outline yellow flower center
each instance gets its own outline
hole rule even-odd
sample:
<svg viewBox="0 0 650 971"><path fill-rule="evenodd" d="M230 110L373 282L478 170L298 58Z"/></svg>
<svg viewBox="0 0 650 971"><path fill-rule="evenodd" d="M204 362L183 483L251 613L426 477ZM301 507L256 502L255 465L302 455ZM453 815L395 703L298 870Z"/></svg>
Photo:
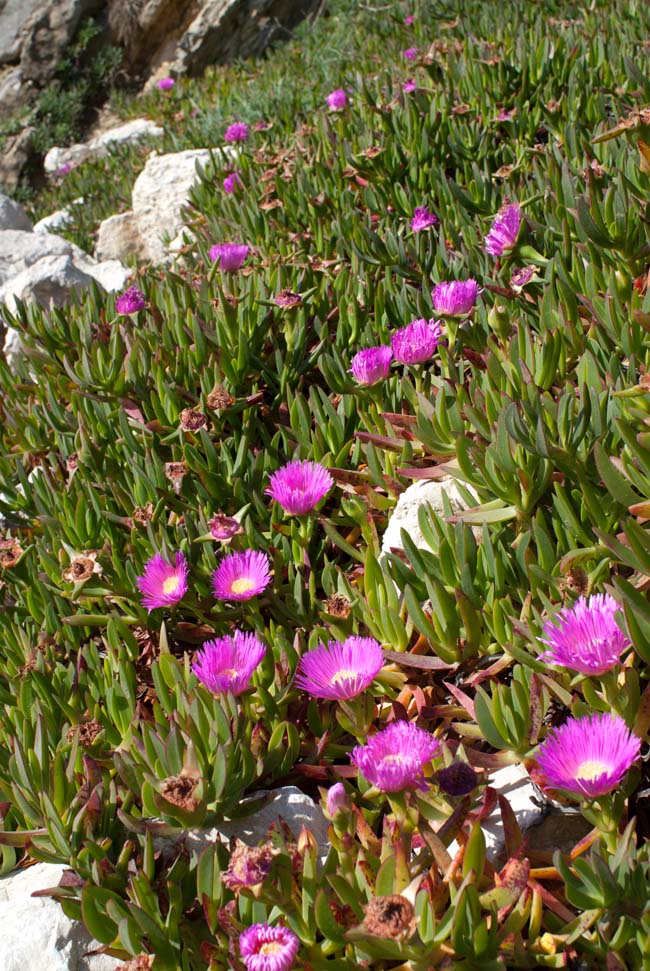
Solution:
<svg viewBox="0 0 650 971"><path fill-rule="evenodd" d="M178 575L171 575L163 581L162 588L164 594L170 594L175 592L178 590L180 583L180 579Z"/></svg>
<svg viewBox="0 0 650 971"><path fill-rule="evenodd" d="M588 759L579 765L576 771L576 777L583 780L592 781L605 773L609 770L609 766L605 763L601 761L592 759Z"/></svg>
<svg viewBox="0 0 650 971"><path fill-rule="evenodd" d="M402 754L396 753L397 754L386 755L382 761L385 763L394 764L403 764L405 760Z"/></svg>
<svg viewBox="0 0 650 971"><path fill-rule="evenodd" d="M234 580L231 586L231 591L234 593L239 594L247 592L254 588L255 584L250 578L242 577Z"/></svg>
<svg viewBox="0 0 650 971"><path fill-rule="evenodd" d="M346 679L350 678L354 678L357 676L357 672L349 669L340 669L332 678L332 683L337 684Z"/></svg>
<svg viewBox="0 0 650 971"><path fill-rule="evenodd" d="M276 941L271 942L265 942L260 948L258 953L266 955L276 954L280 952L282 948L280 943Z"/></svg>

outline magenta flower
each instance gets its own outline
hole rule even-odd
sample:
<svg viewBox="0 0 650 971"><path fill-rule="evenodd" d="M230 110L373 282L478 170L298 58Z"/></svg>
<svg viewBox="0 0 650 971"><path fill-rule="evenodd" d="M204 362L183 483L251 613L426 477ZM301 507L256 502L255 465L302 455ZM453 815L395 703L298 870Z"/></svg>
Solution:
<svg viewBox="0 0 650 971"><path fill-rule="evenodd" d="M166 77L158 80L156 85L159 90L163 91L167 91L172 89L175 85L175 80L170 77Z"/></svg>
<svg viewBox="0 0 650 971"><path fill-rule="evenodd" d="M352 360L350 369L357 382L364 385L371 385L383 380L387 377L393 357L392 347L382 345L365 349L357 353Z"/></svg>
<svg viewBox="0 0 650 971"><path fill-rule="evenodd" d="M326 806L328 815L332 817L340 810L350 808L350 800L344 785L340 782L334 784L328 789L326 799Z"/></svg>
<svg viewBox="0 0 650 971"><path fill-rule="evenodd" d="M410 93L414 92L417 88L415 80L408 78L402 85L402 89L404 93Z"/></svg>
<svg viewBox="0 0 650 971"><path fill-rule="evenodd" d="M596 594L587 599L581 596L571 608L563 608L549 621L544 624L541 640L551 649L540 655L540 659L550 664L559 665L586 675L601 675L620 663L622 653L630 646L630 642L615 620L615 614L620 608L617 602L608 594Z"/></svg>
<svg viewBox="0 0 650 971"><path fill-rule="evenodd" d="M214 261L219 260L219 268L227 272L233 272L240 269L247 257L250 249L249 245L241 244L226 243L224 244L216 244L211 247L209 251L209 258Z"/></svg>
<svg viewBox="0 0 650 971"><path fill-rule="evenodd" d="M239 695L248 688L253 673L266 653L266 647L255 635L237 630L233 635L228 635L205 642L195 656L192 666L192 671L203 685L215 695L230 691L234 695Z"/></svg>
<svg viewBox="0 0 650 971"><path fill-rule="evenodd" d="M301 295L288 289L284 289L277 294L274 300L277 306L285 308L292 308L302 304L302 299Z"/></svg>
<svg viewBox="0 0 650 971"><path fill-rule="evenodd" d="M228 194L234 193L237 188L241 188L243 184L238 173L234 172L224 178L223 183L224 191Z"/></svg>
<svg viewBox="0 0 650 971"><path fill-rule="evenodd" d="M417 232L428 229L437 225L439 221L437 216L426 207L416 207L411 222L411 227L412 231Z"/></svg>
<svg viewBox="0 0 650 971"><path fill-rule="evenodd" d="M517 204L512 204L505 207L495 218L489 232L485 238L484 245L485 251L490 255L497 258L513 249L517 241L522 221L521 210Z"/></svg>
<svg viewBox="0 0 650 971"><path fill-rule="evenodd" d="M243 528L237 520L222 513L217 513L208 524L211 533L214 538L220 541L225 541L242 532Z"/></svg>
<svg viewBox="0 0 650 971"><path fill-rule="evenodd" d="M270 583L270 559L264 552L247 550L242 552L234 552L225 556L213 573L212 579L213 591L216 598L221 600L236 601L245 601L261 593Z"/></svg>
<svg viewBox="0 0 650 971"><path fill-rule="evenodd" d="M414 24L415 18L412 14L405 17L403 22L405 26L410 26Z"/></svg>
<svg viewBox="0 0 650 971"><path fill-rule="evenodd" d="M416 61L418 54L418 49L414 46L403 51L403 54L406 59L410 61Z"/></svg>
<svg viewBox="0 0 650 971"><path fill-rule="evenodd" d="M334 481L329 471L318 463L307 461L293 461L270 475L269 486L264 493L270 495L289 515L303 515L312 511L333 485Z"/></svg>
<svg viewBox="0 0 650 971"><path fill-rule="evenodd" d="M470 313L474 306L479 290L478 283L472 279L457 281L444 282L436 285L432 293L433 306L436 313L447 316L462 316Z"/></svg>
<svg viewBox="0 0 650 971"><path fill-rule="evenodd" d="M143 575L137 578L138 588L143 595L141 603L150 611L158 607L170 606L180 601L187 591L188 587L188 565L184 554L179 551L175 557L175 566L171 566L158 552L146 562Z"/></svg>
<svg viewBox="0 0 650 971"><path fill-rule="evenodd" d="M121 315L127 315L138 312L146 306L146 302L144 294L135 286L131 286L118 297L115 303L116 312Z"/></svg>
<svg viewBox="0 0 650 971"><path fill-rule="evenodd" d="M226 130L224 136L224 141L227 143L234 143L247 141L249 137L249 128L245 123L237 122L230 125Z"/></svg>
<svg viewBox="0 0 650 971"><path fill-rule="evenodd" d="M410 722L400 721L392 723L369 739L366 745L354 747L351 757L351 761L371 784L385 792L392 792L414 787L423 790L427 787L423 771L424 766L439 754L440 748L438 740L428 732L419 728Z"/></svg>
<svg viewBox="0 0 650 971"><path fill-rule="evenodd" d="M424 362L432 356L441 340L442 330L440 323L434 320L417 319L394 333L390 340L394 358L397 363L410 365Z"/></svg>
<svg viewBox="0 0 650 971"><path fill-rule="evenodd" d="M222 883L230 889L237 891L243 888L251 888L262 884L270 872L275 852L269 843L261 847L251 847L238 840L231 855L227 869L221 876Z"/></svg>
<svg viewBox="0 0 650 971"><path fill-rule="evenodd" d="M524 267L513 270L510 280L510 285L515 291L519 291L529 283L533 278L536 272L536 267Z"/></svg>
<svg viewBox="0 0 650 971"><path fill-rule="evenodd" d="M71 162L66 162L61 166L57 169L55 175L59 177L63 177L69 173L74 167L74 164Z"/></svg>
<svg viewBox="0 0 650 971"><path fill-rule="evenodd" d="M294 684L314 697L330 700L350 699L361 693L369 686L384 663L383 652L379 643L372 638L355 636L350 636L343 642L332 641L326 646L322 644L306 653L301 657Z"/></svg>
<svg viewBox="0 0 650 971"><path fill-rule="evenodd" d="M280 926L271 926L265 923L254 924L239 936L239 944L240 954L247 971L288 971L292 968L299 949L300 943L298 937L288 928Z"/></svg>
<svg viewBox="0 0 650 971"><path fill-rule="evenodd" d="M540 746L536 757L537 765L546 779L546 788L560 789L582 798L596 798L610 792L619 785L624 775L639 756L641 739L630 732L620 715L601 713L579 718L571 718L561 726L553 730Z"/></svg>
<svg viewBox="0 0 650 971"><path fill-rule="evenodd" d="M347 107L348 101L347 95L344 89L340 88L331 92L326 99L328 107L333 111L342 111Z"/></svg>

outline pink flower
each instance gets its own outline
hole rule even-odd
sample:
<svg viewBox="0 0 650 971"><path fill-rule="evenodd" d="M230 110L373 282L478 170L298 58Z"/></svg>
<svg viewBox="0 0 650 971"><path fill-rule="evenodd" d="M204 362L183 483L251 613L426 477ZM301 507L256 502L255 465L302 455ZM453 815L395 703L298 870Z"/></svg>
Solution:
<svg viewBox="0 0 650 971"><path fill-rule="evenodd" d="M641 739L631 733L621 716L604 713L578 718L570 718L561 726L553 730L540 746L536 757L537 765L546 779L547 788L560 789L582 798L595 798L610 792L618 786L626 773L639 756Z"/></svg>
<svg viewBox="0 0 650 971"><path fill-rule="evenodd" d="M534 267L524 267L513 270L510 280L510 286L517 292L521 291L533 278L536 272L536 268Z"/></svg>
<svg viewBox="0 0 650 971"><path fill-rule="evenodd" d="M348 101L347 95L344 89L340 88L331 92L326 99L328 107L333 111L342 111L347 107Z"/></svg>
<svg viewBox="0 0 650 971"><path fill-rule="evenodd" d="M74 167L73 162L66 162L56 170L55 175L59 177L63 177L69 173Z"/></svg>
<svg viewBox="0 0 650 971"><path fill-rule="evenodd" d="M219 268L227 272L233 272L241 268L247 257L250 249L249 245L241 244L226 243L224 244L216 244L211 247L209 251L209 258L214 261L219 260Z"/></svg>
<svg viewBox="0 0 650 971"><path fill-rule="evenodd" d="M416 207L411 222L411 229L416 232L428 229L437 225L439 221L437 216L426 207Z"/></svg>
<svg viewBox="0 0 650 971"><path fill-rule="evenodd" d="M270 583L270 559L264 552L248 550L243 552L234 552L225 556L213 573L212 582L214 595L217 599L232 601L245 601L261 593Z"/></svg>
<svg viewBox="0 0 650 971"><path fill-rule="evenodd" d="M166 77L157 81L156 85L159 90L164 91L168 91L172 89L175 85L175 80L170 77Z"/></svg>
<svg viewBox="0 0 650 971"><path fill-rule="evenodd" d="M239 936L239 944L240 954L247 971L290 971L295 961L300 945L298 937L288 928L280 926L271 926L265 923L254 924Z"/></svg>
<svg viewBox="0 0 650 971"><path fill-rule="evenodd" d="M384 663L383 651L379 643L372 638L355 636L350 636L343 642L332 641L326 646L322 644L302 656L299 663L299 668L294 684L314 697L330 700L350 699L361 693L369 686Z"/></svg>
<svg viewBox="0 0 650 971"><path fill-rule="evenodd" d="M505 207L495 218L491 228L484 241L485 252L496 258L513 249L517 241L522 221L521 210L517 204L512 204Z"/></svg>
<svg viewBox="0 0 650 971"><path fill-rule="evenodd" d="M307 461L293 461L270 475L269 488L265 490L265 494L270 495L289 515L303 515L312 511L331 488L334 481L329 471L318 463Z"/></svg>
<svg viewBox="0 0 650 971"><path fill-rule="evenodd" d="M138 588L143 595L141 603L150 611L158 607L167 607L179 602L188 590L188 565L184 554L180 551L175 554L175 566L171 566L158 552L145 563L144 574L136 579Z"/></svg>
<svg viewBox="0 0 650 971"><path fill-rule="evenodd" d="M237 188L241 188L243 184L238 173L234 172L224 178L223 183L224 191L228 194L234 193Z"/></svg>
<svg viewBox="0 0 650 971"><path fill-rule="evenodd" d="M224 136L224 142L229 143L243 142L249 139L249 128L245 123L235 122L226 129Z"/></svg>
<svg viewBox="0 0 650 971"><path fill-rule="evenodd" d="M350 809L350 800L343 783L334 783L328 790L326 798L326 805L328 816L333 817L339 810Z"/></svg>
<svg viewBox="0 0 650 971"><path fill-rule="evenodd" d="M248 688L252 675L266 653L266 648L255 635L237 630L233 635L228 635L205 642L195 656L192 666L192 671L203 685L215 695L227 692L237 696Z"/></svg>
<svg viewBox="0 0 650 971"><path fill-rule="evenodd" d="M416 319L405 327L395 332L391 338L391 345L395 362L409 365L421 363L427 360L433 355L441 340L442 330L440 323L435 320Z"/></svg>
<svg viewBox="0 0 650 971"><path fill-rule="evenodd" d="M620 608L617 602L608 594L596 594L587 599L580 597L571 608L561 609L551 621L545 622L542 633L542 641L552 649L540 655L540 659L550 664L562 666L586 675L601 675L620 664L623 651L630 647L630 642L615 620L615 614Z"/></svg>
<svg viewBox="0 0 650 971"><path fill-rule="evenodd" d="M410 26L414 24L415 18L412 14L405 17L403 22L405 26Z"/></svg>
<svg viewBox="0 0 650 971"><path fill-rule="evenodd" d="M427 788L423 770L425 765L438 755L440 748L438 740L428 732L419 728L410 722L399 721L392 723L369 739L366 745L354 747L351 757L351 761L371 784L385 792L393 792L409 788L417 788L423 790Z"/></svg>
<svg viewBox="0 0 650 971"><path fill-rule="evenodd" d="M138 312L146 306L146 302L144 294L136 286L131 286L118 297L115 304L116 312L121 315L127 315Z"/></svg>
<svg viewBox="0 0 650 971"><path fill-rule="evenodd" d="M387 377L393 357L392 347L382 345L365 349L357 353L352 360L350 369L357 382L364 385L371 385L383 380Z"/></svg>
<svg viewBox="0 0 650 971"><path fill-rule="evenodd" d="M407 79L402 85L402 89L404 93L411 93L417 90L416 82L412 79Z"/></svg>
<svg viewBox="0 0 650 971"><path fill-rule="evenodd" d="M403 54L406 59L410 61L416 61L418 54L418 49L414 47L403 50Z"/></svg>
<svg viewBox="0 0 650 971"><path fill-rule="evenodd" d="M458 281L444 282L436 285L432 293L432 298L434 309L437 313L448 316L462 316L470 313L474 306L479 290L477 282L471 278L465 281Z"/></svg>
<svg viewBox="0 0 650 971"><path fill-rule="evenodd" d="M208 524L211 533L214 538L221 541L227 541L235 535L243 532L243 528L236 518L229 517L222 513L217 513Z"/></svg>
<svg viewBox="0 0 650 971"><path fill-rule="evenodd" d="M288 289L284 289L277 294L274 300L277 306L287 308L292 308L301 304L302 300L301 295Z"/></svg>

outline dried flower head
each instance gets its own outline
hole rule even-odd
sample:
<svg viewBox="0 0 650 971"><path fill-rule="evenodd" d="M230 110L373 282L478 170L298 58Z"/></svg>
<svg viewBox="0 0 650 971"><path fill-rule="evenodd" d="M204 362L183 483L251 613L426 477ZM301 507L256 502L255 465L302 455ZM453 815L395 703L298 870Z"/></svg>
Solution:
<svg viewBox="0 0 650 971"><path fill-rule="evenodd" d="M428 229L437 225L439 221L438 217L426 207L416 207L411 222L411 229L416 232Z"/></svg>
<svg viewBox="0 0 650 971"><path fill-rule="evenodd" d="M353 357L350 370L358 383L369 386L387 378L393 357L393 352L390 346L382 345L361 350Z"/></svg>
<svg viewBox="0 0 650 971"><path fill-rule="evenodd" d="M147 955L143 953L136 956L130 959L116 968L115 971L151 971L155 959L155 955Z"/></svg>
<svg viewBox="0 0 650 971"><path fill-rule="evenodd" d="M237 519L227 516L222 513L217 513L212 518L208 524L211 533L214 538L221 541L226 541L238 534L243 533L243 528Z"/></svg>
<svg viewBox="0 0 650 971"><path fill-rule="evenodd" d="M69 567L63 572L62 576L65 581L75 583L89 578L94 574L102 575L102 567L97 561L98 552L94 551L88 551L87 553L74 557L71 562Z"/></svg>
<svg viewBox="0 0 650 971"><path fill-rule="evenodd" d="M233 552L224 557L213 574L212 581L214 594L217 599L232 601L245 601L261 593L271 582L269 557L261 551L246 550L242 552Z"/></svg>
<svg viewBox="0 0 650 971"><path fill-rule="evenodd" d="M137 578L137 584L140 591L143 595L142 604L150 611L158 607L170 606L180 601L187 591L188 587L188 565L184 554L178 550L175 557L175 566L171 565L165 561L161 554L157 553L146 562L143 575Z"/></svg>
<svg viewBox="0 0 650 971"><path fill-rule="evenodd" d="M161 784L160 792L166 801L184 811L191 813L195 812L200 804L200 800L194 794L199 782L197 777L182 774L178 776L167 777Z"/></svg>
<svg viewBox="0 0 650 971"><path fill-rule="evenodd" d="M237 630L233 635L228 635L205 642L195 656L191 669L201 683L205 685L214 695L230 691L233 695L239 695L248 688L253 673L266 653L266 647L255 635Z"/></svg>
<svg viewBox="0 0 650 971"><path fill-rule="evenodd" d="M350 615L351 609L351 603L344 595L336 593L328 597L324 603L324 611L331 616L341 619L345 619Z"/></svg>
<svg viewBox="0 0 650 971"><path fill-rule="evenodd" d="M236 399L222 386L216 386L206 397L206 406L211 410L219 411L229 408L234 404Z"/></svg>
<svg viewBox="0 0 650 971"><path fill-rule="evenodd" d="M545 778L547 788L562 790L582 798L595 798L610 792L618 786L626 773L639 756L641 739L630 732L622 718L618 715L602 713L579 718L572 718L551 733L539 747L536 758L537 765Z"/></svg>
<svg viewBox="0 0 650 971"><path fill-rule="evenodd" d="M332 641L326 646L322 644L301 656L295 680L297 686L315 697L330 700L350 699L364 691L371 683L383 665L384 659L381 646L375 639L367 637L350 636L343 642Z"/></svg>
<svg viewBox="0 0 650 971"><path fill-rule="evenodd" d="M368 781L382 791L389 792L412 788L426 789L423 768L440 752L440 744L433 735L409 722L393 722L368 740L365 746L355 746L351 756L351 761L361 772Z"/></svg>
<svg viewBox="0 0 650 971"><path fill-rule="evenodd" d="M188 464L184 461L178 462L169 462L165 463L165 475L170 481L176 494L179 494L182 487L183 478L188 473Z"/></svg>
<svg viewBox="0 0 650 971"><path fill-rule="evenodd" d="M77 735L79 739L79 744L83 747L88 747L92 746L99 734L104 730L104 726L100 722L95 719L89 719L89 720L73 726L67 731L66 736L67 740L72 742Z"/></svg>
<svg viewBox="0 0 650 971"><path fill-rule="evenodd" d="M367 932L381 938L402 941L411 937L415 929L414 910L409 900L400 894L373 897L365 908L365 914L364 925Z"/></svg>
<svg viewBox="0 0 650 971"><path fill-rule="evenodd" d="M484 246L486 252L493 257L497 258L512 250L516 243L520 231L522 220L520 207L516 204L511 204L502 209L494 220L491 228L485 239Z"/></svg>
<svg viewBox="0 0 650 971"><path fill-rule="evenodd" d="M274 301L278 306L286 308L292 308L301 304L302 298L300 294L287 289L280 291L274 299Z"/></svg>
<svg viewBox="0 0 650 971"><path fill-rule="evenodd" d="M265 923L254 924L239 936L239 944L240 954L247 971L288 971L292 968L299 949L300 943L298 937L288 928L280 926L271 926Z"/></svg>
<svg viewBox="0 0 650 971"><path fill-rule="evenodd" d="M121 315L128 315L142 310L146 305L145 294L135 286L131 286L118 297L115 303L116 312Z"/></svg>
<svg viewBox="0 0 650 971"><path fill-rule="evenodd" d="M472 791L478 785L478 777L476 773L468 763L458 761L445 768L438 770L436 777L440 789L445 793L452 796L463 796Z"/></svg>
<svg viewBox="0 0 650 971"><path fill-rule="evenodd" d="M248 245L242 244L226 243L224 244L216 244L211 247L209 251L209 258L214 261L219 261L219 268L227 272L234 272L240 269L247 257L250 249Z"/></svg>
<svg viewBox="0 0 650 971"><path fill-rule="evenodd" d="M165 77L158 80L156 84L157 88L162 91L169 91L174 87L176 82L173 78L169 77Z"/></svg>
<svg viewBox="0 0 650 971"><path fill-rule="evenodd" d="M235 122L227 128L224 134L224 141L227 143L234 143L247 141L249 137L249 129L247 124L240 122Z"/></svg>
<svg viewBox="0 0 650 971"><path fill-rule="evenodd" d="M344 89L340 88L331 92L326 99L329 109L333 111L342 111L347 107L348 101L347 95Z"/></svg>
<svg viewBox="0 0 650 971"><path fill-rule="evenodd" d="M442 328L439 321L433 320L417 319L394 333L391 339L391 346L394 358L397 363L411 365L421 363L429 359L433 355L441 340L442 334Z"/></svg>
<svg viewBox="0 0 650 971"><path fill-rule="evenodd" d="M479 292L478 283L472 279L457 281L444 282L436 285L432 293L433 306L436 313L447 316L463 316L470 313L474 306Z"/></svg>
<svg viewBox="0 0 650 971"><path fill-rule="evenodd" d="M544 624L541 640L551 649L540 655L540 659L550 664L559 665L586 675L600 675L620 664L622 653L630 646L630 642L615 620L615 614L621 608L609 594L597 594L588 598L580 597L571 608L563 608L549 621Z"/></svg>
<svg viewBox="0 0 650 971"><path fill-rule="evenodd" d="M132 519L137 525L145 527L152 519L154 511L153 503L148 503L143 507L135 507L132 514Z"/></svg>
<svg viewBox="0 0 650 971"><path fill-rule="evenodd" d="M0 539L0 567L4 569L9 569L16 565L22 556L24 551L17 539L11 537L7 539Z"/></svg>
<svg viewBox="0 0 650 971"><path fill-rule="evenodd" d="M261 847L251 847L237 839L235 848L231 855L227 869L222 875L222 882L228 889L235 890L243 888L253 888L263 883L271 869L274 855L274 850L270 844L266 844Z"/></svg>
<svg viewBox="0 0 650 971"><path fill-rule="evenodd" d="M235 192L237 188L242 188L243 184L238 172L235 171L226 176L223 181L223 189L227 194L231 194Z"/></svg>
<svg viewBox="0 0 650 971"><path fill-rule="evenodd" d="M334 482L333 477L327 469L318 463L309 461L295 461L289 463L282 468L271 474L265 494L271 496L289 515L303 515L311 512L332 487Z"/></svg>
<svg viewBox="0 0 650 971"><path fill-rule="evenodd" d="M208 421L206 416L200 411L196 409L186 408L180 414L180 426L183 431L196 431L207 427Z"/></svg>
<svg viewBox="0 0 650 971"><path fill-rule="evenodd" d="M515 292L519 292L531 282L536 273L536 268L534 267L528 267L518 268L513 271L510 278L510 285Z"/></svg>

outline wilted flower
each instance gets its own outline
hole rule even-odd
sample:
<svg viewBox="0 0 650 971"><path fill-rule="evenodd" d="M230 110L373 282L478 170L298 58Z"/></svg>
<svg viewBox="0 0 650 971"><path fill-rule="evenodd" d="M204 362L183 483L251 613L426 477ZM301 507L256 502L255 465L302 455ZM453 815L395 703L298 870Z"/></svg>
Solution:
<svg viewBox="0 0 650 971"><path fill-rule="evenodd" d="M396 362L409 365L421 363L427 360L432 356L441 340L442 330L440 323L434 320L417 319L394 333L391 339L391 346Z"/></svg>
<svg viewBox="0 0 650 971"><path fill-rule="evenodd" d="M243 532L243 528L237 519L227 516L222 513L217 513L208 523L209 528L212 535L215 539L222 541L228 540L237 534Z"/></svg>
<svg viewBox="0 0 650 971"><path fill-rule="evenodd" d="M170 776L163 780L160 787L160 793L167 802L186 812L194 813L200 804L200 799L194 794L199 782L198 777L182 774L175 776Z"/></svg>
<svg viewBox="0 0 650 971"><path fill-rule="evenodd" d="M262 883L268 875L272 865L274 853L272 847L268 844L261 847L251 847L237 839L235 848L231 855L228 866L221 878L222 882L228 889L235 890L255 887Z"/></svg>
<svg viewBox="0 0 650 971"><path fill-rule="evenodd" d="M414 80L410 78L404 81L402 85L402 89L404 93L411 93L415 91L417 87Z"/></svg>
<svg viewBox="0 0 650 971"><path fill-rule="evenodd" d="M279 307L291 308L300 305L302 301L301 295L288 289L280 291L274 299L274 301Z"/></svg>
<svg viewBox="0 0 650 971"><path fill-rule="evenodd" d="M485 239L485 251L490 255L496 258L511 250L516 244L522 222L521 210L517 204L512 204L505 207L495 218L491 228Z"/></svg>
<svg viewBox="0 0 650 971"><path fill-rule="evenodd" d="M265 923L259 923L252 926L240 934L239 941L240 955L248 971L288 971L293 965L299 949L300 943L298 937L288 928L280 926L271 926Z"/></svg>
<svg viewBox="0 0 650 971"><path fill-rule="evenodd" d="M237 630L233 635L228 635L205 642L195 656L191 669L197 678L215 695L230 691L233 695L240 695L249 685L252 674L266 653L266 647L255 635Z"/></svg>
<svg viewBox="0 0 650 971"><path fill-rule="evenodd" d="M367 932L373 935L384 939L401 941L411 936L415 928L413 906L407 898L400 894L373 897L365 908L365 918L363 924Z"/></svg>
<svg viewBox="0 0 650 971"><path fill-rule="evenodd" d="M416 207L411 222L411 229L415 232L425 230L437 225L439 221L437 216L426 207Z"/></svg>
<svg viewBox="0 0 650 971"><path fill-rule="evenodd" d="M229 194L233 193L237 188L241 188L243 184L238 173L234 172L224 178L223 183L224 191Z"/></svg>
<svg viewBox="0 0 650 971"><path fill-rule="evenodd" d="M289 515L303 515L312 511L333 485L334 481L329 471L319 463L308 461L294 461L273 473L269 480L269 485L264 494L271 496Z"/></svg>
<svg viewBox="0 0 650 971"><path fill-rule="evenodd" d="M249 128L245 123L237 122L230 125L226 130L224 136L224 141L227 143L233 143L246 141L249 137Z"/></svg>
<svg viewBox="0 0 650 971"><path fill-rule="evenodd" d="M78 582L88 579L94 574L102 575L102 567L97 561L98 552L94 551L91 551L74 557L71 562L69 567L62 572L63 579L67 582Z"/></svg>
<svg viewBox="0 0 650 971"><path fill-rule="evenodd" d="M122 294L116 299L115 307L118 314L123 315L127 315L138 312L146 306L146 302L144 294L136 286L131 286Z"/></svg>
<svg viewBox="0 0 650 971"><path fill-rule="evenodd" d="M270 561L268 556L260 551L247 550L242 552L233 552L223 558L212 576L213 591L216 598L231 601L245 601L261 593L270 584Z"/></svg>
<svg viewBox="0 0 650 971"><path fill-rule="evenodd" d="M178 602L185 594L188 588L188 565L184 554L178 550L175 557L175 567L165 561L161 554L157 553L146 562L143 575L137 578L138 588L143 595L142 604L150 611L158 607L170 606Z"/></svg>
<svg viewBox="0 0 650 971"><path fill-rule="evenodd" d="M349 809L350 805L350 800L346 790L344 784L339 782L334 784L328 789L326 799L326 805L328 816L333 817L337 811L344 809Z"/></svg>
<svg viewBox="0 0 650 971"><path fill-rule="evenodd" d="M535 275L536 271L536 267L524 267L513 270L510 280L510 285L515 291L519 291L529 283Z"/></svg>
<svg viewBox="0 0 650 971"><path fill-rule="evenodd" d="M182 431L196 431L207 427L208 421L205 415L198 409L188 408L181 411L179 418Z"/></svg>
<svg viewBox="0 0 650 971"><path fill-rule="evenodd" d="M330 700L350 699L364 691L371 683L383 664L383 652L379 643L372 638L355 636L351 636L342 642L332 641L326 646L322 644L302 656L300 660L295 682L298 687L315 697Z"/></svg>
<svg viewBox="0 0 650 971"><path fill-rule="evenodd" d="M472 279L462 281L453 281L440 283L436 285L432 293L432 298L434 309L437 313L448 316L460 316L468 314L473 309L479 290L478 283Z"/></svg>
<svg viewBox="0 0 650 971"><path fill-rule="evenodd" d="M223 386L216 386L206 397L206 406L211 410L223 410L232 406L236 401L235 397L228 392Z"/></svg>
<svg viewBox="0 0 650 971"><path fill-rule="evenodd" d="M170 77L166 77L157 81L156 85L159 90L166 91L171 90L175 85L175 80Z"/></svg>
<svg viewBox="0 0 650 971"><path fill-rule="evenodd" d="M350 370L359 384L371 385L383 380L387 377L393 357L392 347L382 345L359 351L352 360Z"/></svg>
<svg viewBox="0 0 650 971"><path fill-rule="evenodd" d="M600 675L620 664L622 652L630 646L630 642L615 620L615 613L621 608L609 594L597 594L587 598L581 597L569 608L563 608L549 621L544 624L541 641L551 648L540 656L540 660L574 670L586 675Z"/></svg>
<svg viewBox="0 0 650 971"><path fill-rule="evenodd" d="M248 255L250 249L249 245L241 244L225 243L227 244L216 244L211 247L209 251L209 258L214 261L219 260L219 268L227 272L233 272L241 268Z"/></svg>
<svg viewBox="0 0 650 971"><path fill-rule="evenodd" d="M11 537L7 539L0 539L0 567L7 569L15 566L18 562L24 551L19 542L16 538Z"/></svg>
<svg viewBox="0 0 650 971"><path fill-rule="evenodd" d="M497 121L508 121L513 119L516 115L516 108L511 109L502 109L497 116Z"/></svg>
<svg viewBox="0 0 650 971"><path fill-rule="evenodd" d="M403 54L406 59L410 61L416 61L418 54L418 48L414 47L403 50Z"/></svg>
<svg viewBox="0 0 650 971"><path fill-rule="evenodd" d="M341 111L346 108L348 101L347 95L344 89L340 88L331 92L326 99L328 107L333 111Z"/></svg>
<svg viewBox="0 0 650 971"><path fill-rule="evenodd" d="M471 766L465 762L458 761L445 768L439 770L436 774L436 779L441 790L448 795L457 796L462 796L467 794L475 788L478 782L478 776Z"/></svg>
<svg viewBox="0 0 650 971"><path fill-rule="evenodd" d="M583 798L595 798L610 792L619 785L624 775L639 756L641 739L630 732L620 715L603 713L579 718L571 718L561 726L555 729L540 746L536 757L537 765L545 777L547 788L563 790Z"/></svg>
<svg viewBox="0 0 650 971"><path fill-rule="evenodd" d="M350 760L361 772L368 781L382 791L391 792L410 788L427 789L422 768L440 752L440 744L434 736L409 722L400 721L392 723L369 739L366 745L354 747Z"/></svg>

